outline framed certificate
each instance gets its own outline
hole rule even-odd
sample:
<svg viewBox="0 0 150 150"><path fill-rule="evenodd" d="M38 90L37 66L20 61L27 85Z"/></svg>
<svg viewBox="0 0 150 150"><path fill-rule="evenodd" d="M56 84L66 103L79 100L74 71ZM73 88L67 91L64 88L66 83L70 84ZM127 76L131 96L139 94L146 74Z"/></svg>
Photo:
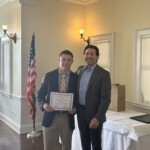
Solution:
<svg viewBox="0 0 150 150"><path fill-rule="evenodd" d="M68 110L72 109L73 101L73 94L71 93L63 93L55 92L51 92L50 97L50 106L54 108L56 110Z"/></svg>

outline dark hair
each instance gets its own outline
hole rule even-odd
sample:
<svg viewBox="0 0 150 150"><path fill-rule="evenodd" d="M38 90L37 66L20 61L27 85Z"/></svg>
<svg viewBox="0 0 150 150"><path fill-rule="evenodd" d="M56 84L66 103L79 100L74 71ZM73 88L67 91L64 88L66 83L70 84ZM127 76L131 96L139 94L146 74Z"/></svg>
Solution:
<svg viewBox="0 0 150 150"><path fill-rule="evenodd" d="M59 54L60 58L63 54L70 55L71 55L72 59L73 57L73 53L71 51L67 50L64 50Z"/></svg>
<svg viewBox="0 0 150 150"><path fill-rule="evenodd" d="M94 49L96 53L97 56L99 56L99 48L97 46L93 45L87 45L84 50L83 54L85 54L85 51L89 48Z"/></svg>

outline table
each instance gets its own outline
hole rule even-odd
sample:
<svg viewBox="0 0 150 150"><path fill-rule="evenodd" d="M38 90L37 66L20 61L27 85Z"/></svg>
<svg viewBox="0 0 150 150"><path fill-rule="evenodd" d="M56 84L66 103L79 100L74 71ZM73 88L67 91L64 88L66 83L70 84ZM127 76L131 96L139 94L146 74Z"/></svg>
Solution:
<svg viewBox="0 0 150 150"><path fill-rule="evenodd" d="M116 112L108 110L106 115L107 119L103 126L102 137L102 149L105 150L149 150L150 148L150 124L145 124L145 123L130 119L131 116L134 116L143 115L144 113L128 110L121 112ZM81 145L79 133L76 115L75 118L75 122L76 126L74 132L73 131L72 144L72 150L82 150Z"/></svg>

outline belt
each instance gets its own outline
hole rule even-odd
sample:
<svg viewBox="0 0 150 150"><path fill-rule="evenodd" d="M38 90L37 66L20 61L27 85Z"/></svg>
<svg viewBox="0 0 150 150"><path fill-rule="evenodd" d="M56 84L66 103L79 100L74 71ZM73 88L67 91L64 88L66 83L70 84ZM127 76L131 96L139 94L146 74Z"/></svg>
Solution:
<svg viewBox="0 0 150 150"><path fill-rule="evenodd" d="M66 114L68 112L66 111L55 111L56 114Z"/></svg>

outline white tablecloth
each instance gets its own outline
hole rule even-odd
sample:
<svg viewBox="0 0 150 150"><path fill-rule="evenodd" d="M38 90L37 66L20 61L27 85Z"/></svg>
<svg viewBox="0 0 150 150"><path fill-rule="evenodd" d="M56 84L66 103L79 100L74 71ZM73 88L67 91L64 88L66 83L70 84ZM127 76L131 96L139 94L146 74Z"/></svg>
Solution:
<svg viewBox="0 0 150 150"><path fill-rule="evenodd" d="M150 124L146 124L141 122L130 119L131 116L135 116L142 115L145 113L136 112L136 111L127 110L123 112L120 112L108 111L106 117L107 115L107 120L104 124L103 126L102 139L102 146L103 150L149 150L150 148ZM75 119L76 123L76 127L73 133L72 146L72 150L82 150L81 145L78 127L77 123L77 119Z"/></svg>

